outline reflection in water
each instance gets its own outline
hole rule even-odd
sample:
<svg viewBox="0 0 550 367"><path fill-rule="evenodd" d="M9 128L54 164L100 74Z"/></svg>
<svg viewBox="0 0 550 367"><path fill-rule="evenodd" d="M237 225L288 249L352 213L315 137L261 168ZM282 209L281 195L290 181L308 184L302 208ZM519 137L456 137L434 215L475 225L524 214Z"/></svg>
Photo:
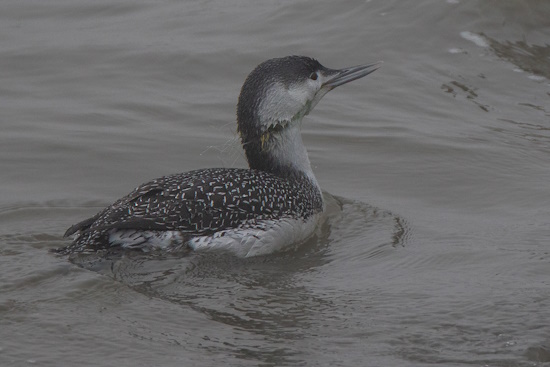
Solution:
<svg viewBox="0 0 550 367"><path fill-rule="evenodd" d="M518 41L512 42L510 41L500 42L484 34L482 34L488 42L491 49L497 56L512 63L523 70L550 79L550 45L538 46L540 45L530 45L524 41Z"/></svg>
<svg viewBox="0 0 550 367"><path fill-rule="evenodd" d="M538 46L540 45L530 45L524 41L517 41L513 42L509 41L500 42L486 35L483 35L487 40L492 51L500 58L512 63L522 70L529 72L541 77L545 78L550 79L550 45ZM527 140L526 142L531 149L534 142L540 150L547 151L550 141L550 124L539 123L532 118L533 114L530 114L528 120L521 121L516 118L504 117L497 120L510 124L502 128L498 127L493 128L494 131L504 134L509 137L518 137ZM529 102L518 102L518 106L534 110L543 116L543 121L547 121L546 117L550 117L550 112L543 106Z"/></svg>
<svg viewBox="0 0 550 367"><path fill-rule="evenodd" d="M511 138L520 138L526 140L530 147L535 146L542 151L550 152L550 125L547 127L541 125L530 121L526 122L520 122L510 119L502 118L498 120L509 124L509 127L503 128L492 128L492 130Z"/></svg>
<svg viewBox="0 0 550 367"><path fill-rule="evenodd" d="M512 109L514 113L500 114L504 109L500 106L485 104L480 102L480 87L471 85L473 81L459 76L460 81L454 80L441 84L441 90L455 98L461 98L473 103L486 112L494 112L498 116L493 120L499 122L498 124L487 123L487 128L495 134L503 144L514 146L525 146L526 151L530 151L535 146L542 151L548 151L550 142L550 126L547 121L550 116L547 98L536 98L532 95L523 93L519 96L520 100L512 100L513 105L518 107ZM485 47L492 51L494 55L507 62L511 63L517 67L516 71L533 73L529 78L536 81L544 81L550 79L550 44L544 46L529 44L525 41L505 41L501 42L483 33L477 34L469 32L462 32L460 36L473 42L480 47ZM484 95L490 95L491 92L487 86L483 91ZM478 74L479 78L486 79L485 74ZM503 98L499 102L505 104L507 100Z"/></svg>
<svg viewBox="0 0 550 367"><path fill-rule="evenodd" d="M471 88L466 85L455 80L454 80L447 83L442 84L441 89L446 93L450 94L456 98L460 94L464 94L466 99L470 100L472 102L485 112L490 112L490 106L481 103L476 100L478 96L476 92L477 88Z"/></svg>
<svg viewBox="0 0 550 367"><path fill-rule="evenodd" d="M327 204L327 218L314 237L302 245L272 255L242 259L222 253L192 253L187 256L173 256L165 257L132 253L106 258L75 256L71 260L80 266L107 275L143 294L187 307L224 326L230 335L217 334L207 335L202 347L210 351L232 353L234 357L249 360L260 360L272 364L291 363L299 353L299 349L289 348L288 340L300 341L308 337L342 309L334 299L311 289L310 284L336 258L341 261L348 256L356 259L375 258L393 251L396 246L404 246L409 231L404 220L387 212L359 202L355 202L325 194ZM240 339L239 346L230 344L225 341ZM267 348L265 340L270 340Z"/></svg>

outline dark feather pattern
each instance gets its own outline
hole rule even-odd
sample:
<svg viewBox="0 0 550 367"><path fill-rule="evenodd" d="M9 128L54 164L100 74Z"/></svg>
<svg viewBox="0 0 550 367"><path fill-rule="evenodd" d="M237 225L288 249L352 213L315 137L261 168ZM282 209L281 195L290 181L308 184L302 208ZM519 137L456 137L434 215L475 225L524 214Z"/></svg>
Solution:
<svg viewBox="0 0 550 367"><path fill-rule="evenodd" d="M60 250L63 253L76 252L109 248L108 232L113 229L131 229L147 231L180 231L184 238L209 235L221 230L238 227L245 222L277 219L286 216L305 219L314 214L322 211L323 204L321 195L316 185L304 175L296 178L283 178L260 170L216 168L218 169L203 169L162 177L143 184L96 215L73 226L66 232L66 236L79 232L79 236L72 245Z"/></svg>

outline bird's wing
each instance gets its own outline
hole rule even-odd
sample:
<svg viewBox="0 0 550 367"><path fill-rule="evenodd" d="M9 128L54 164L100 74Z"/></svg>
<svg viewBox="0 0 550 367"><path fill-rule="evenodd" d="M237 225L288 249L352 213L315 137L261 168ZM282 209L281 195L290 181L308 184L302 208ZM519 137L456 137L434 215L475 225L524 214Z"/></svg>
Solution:
<svg viewBox="0 0 550 367"><path fill-rule="evenodd" d="M194 234L209 234L223 229L234 228L248 220L263 219L275 219L285 215L293 214L296 210L288 198L293 189L287 181L267 173L242 169L205 169L180 174L162 177L144 184L140 186L96 215L69 228L66 235L70 235L78 231L103 231L108 229L177 230Z"/></svg>

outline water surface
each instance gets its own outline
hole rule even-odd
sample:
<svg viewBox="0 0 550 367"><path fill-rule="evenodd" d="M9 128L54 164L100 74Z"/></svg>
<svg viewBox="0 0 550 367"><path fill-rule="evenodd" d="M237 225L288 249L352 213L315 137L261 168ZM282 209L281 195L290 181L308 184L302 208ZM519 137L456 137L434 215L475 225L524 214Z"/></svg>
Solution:
<svg viewBox="0 0 550 367"><path fill-rule="evenodd" d="M5 366L210 366L214 365L315 366L541 366L550 363L550 20L550 2L533 0L520 2L451 0L334 2L166 1L7 1L0 3L0 365ZM308 243L283 253L243 260L215 254L194 254L181 258L130 255L102 260L56 257L47 251L68 243L61 235L72 224L93 214L139 184L156 177L203 167L244 167L246 163L235 133L235 105L242 81L254 66L266 59L291 54L309 55L334 68L384 60L384 66L373 75L329 93L305 121L303 134L315 172L329 204L328 220Z"/></svg>

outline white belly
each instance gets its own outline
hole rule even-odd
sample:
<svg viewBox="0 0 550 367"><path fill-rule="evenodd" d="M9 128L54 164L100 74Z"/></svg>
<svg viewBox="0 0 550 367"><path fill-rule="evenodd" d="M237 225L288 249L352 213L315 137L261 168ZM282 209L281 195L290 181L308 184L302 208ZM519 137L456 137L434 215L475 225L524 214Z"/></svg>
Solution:
<svg viewBox="0 0 550 367"><path fill-rule="evenodd" d="M223 230L208 236L197 236L184 243L182 233L178 231L148 231L126 230L112 230L109 234L109 241L114 245L119 245L125 248L141 249L146 252L157 249L171 252L181 250L183 246L188 246L195 251L228 251L240 257L249 257L269 254L280 250L287 246L302 242L312 235L322 214L316 214L305 220L289 218L283 218L275 220L251 221L238 228Z"/></svg>
<svg viewBox="0 0 550 367"><path fill-rule="evenodd" d="M305 221L300 219L286 218L279 219L275 221L271 220L254 223L242 228L226 230L218 232L211 236L196 237L189 241L189 246L195 250L222 250L229 251L240 257L249 257L269 254L280 250L287 246L299 243L305 240L313 234L319 219L321 215L317 214L309 218Z"/></svg>

